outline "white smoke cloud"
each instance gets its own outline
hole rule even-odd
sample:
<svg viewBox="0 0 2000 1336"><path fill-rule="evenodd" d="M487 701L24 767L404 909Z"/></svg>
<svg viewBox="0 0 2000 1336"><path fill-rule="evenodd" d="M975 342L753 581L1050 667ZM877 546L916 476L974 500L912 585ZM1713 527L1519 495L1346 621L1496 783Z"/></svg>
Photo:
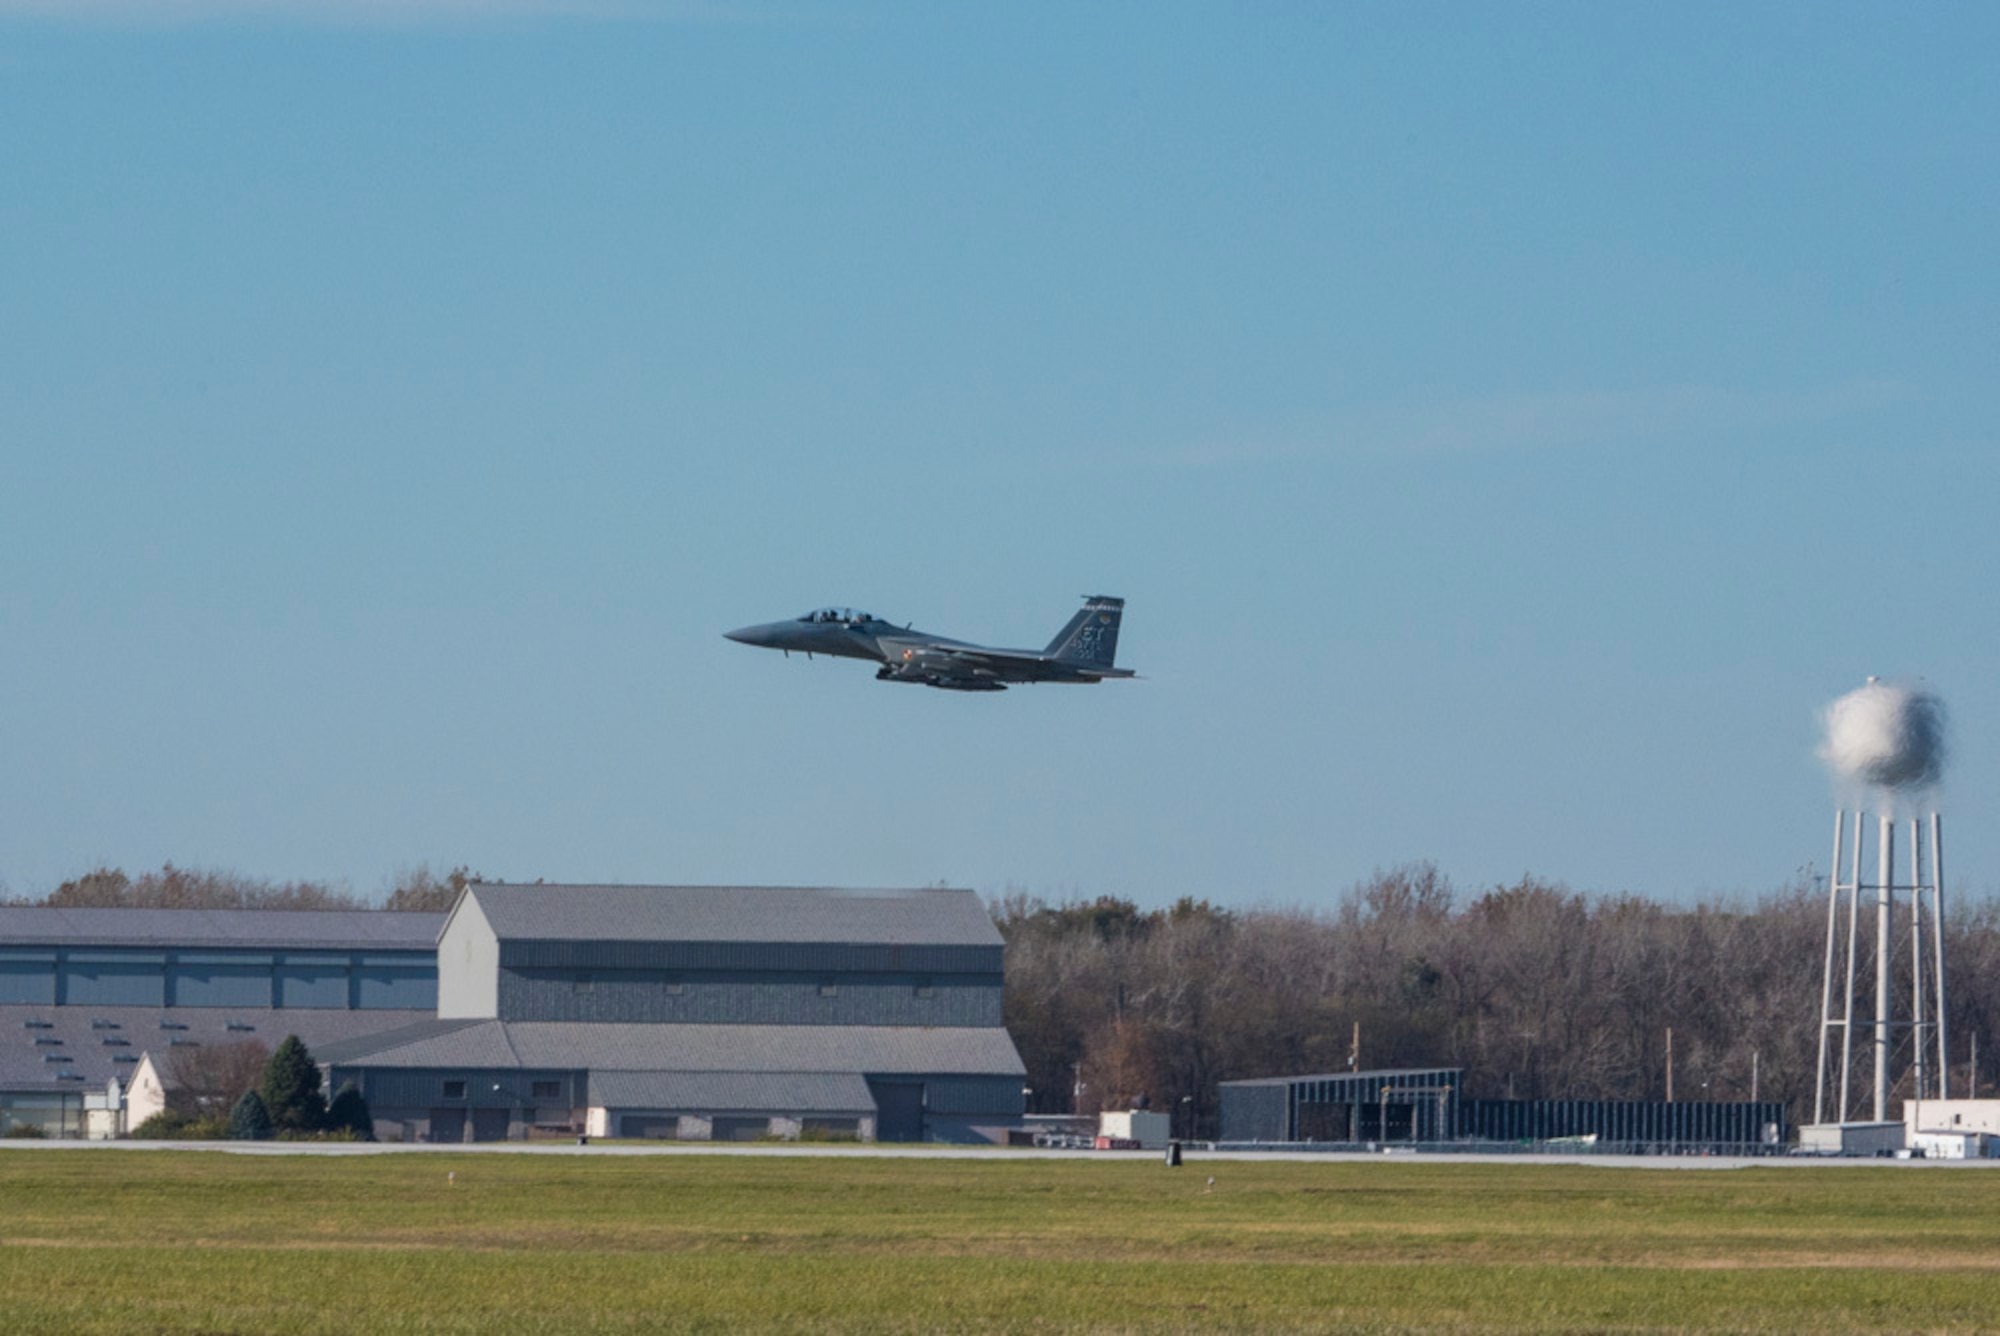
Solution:
<svg viewBox="0 0 2000 1336"><path fill-rule="evenodd" d="M1840 778L1888 790L1922 789L1939 782L1945 759L1945 709L1941 699L1929 691L1870 679L1868 684L1835 700L1823 713L1824 739L1818 754Z"/></svg>

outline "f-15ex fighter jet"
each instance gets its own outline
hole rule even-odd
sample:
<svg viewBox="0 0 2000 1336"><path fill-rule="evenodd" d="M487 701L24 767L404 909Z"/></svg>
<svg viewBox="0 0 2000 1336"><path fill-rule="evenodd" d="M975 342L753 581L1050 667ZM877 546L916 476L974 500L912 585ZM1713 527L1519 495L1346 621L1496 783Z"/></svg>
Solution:
<svg viewBox="0 0 2000 1336"><path fill-rule="evenodd" d="M760 647L876 661L878 680L911 683L957 691L999 691L1014 683L1088 683L1136 676L1133 671L1112 666L1124 603L1122 598L1087 596L1083 607L1043 651L992 648L895 626L864 612L842 608L819 609L794 619L746 627L725 634L731 640Z"/></svg>

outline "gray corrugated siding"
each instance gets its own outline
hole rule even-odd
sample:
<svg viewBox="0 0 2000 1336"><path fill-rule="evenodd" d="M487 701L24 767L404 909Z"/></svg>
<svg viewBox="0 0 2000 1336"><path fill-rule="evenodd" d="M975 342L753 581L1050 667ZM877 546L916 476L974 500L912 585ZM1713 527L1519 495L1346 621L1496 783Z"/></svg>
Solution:
<svg viewBox="0 0 2000 1336"><path fill-rule="evenodd" d="M1223 1084L1220 1088L1221 1110L1221 1138L1230 1141L1288 1141L1291 1135L1289 1124L1289 1088L1281 1084L1237 1085Z"/></svg>
<svg viewBox="0 0 2000 1336"><path fill-rule="evenodd" d="M590 1105L612 1109L703 1114L713 1112L759 1112L773 1114L837 1113L872 1115L876 1107L860 1074L819 1073L612 1072L592 1072L588 1082Z"/></svg>
<svg viewBox="0 0 2000 1336"><path fill-rule="evenodd" d="M926 1112L937 1115L976 1115L1018 1117L1025 1111L1023 1087L1020 1078L978 1078L939 1076L922 1077L925 1087Z"/></svg>
<svg viewBox="0 0 2000 1336"><path fill-rule="evenodd" d="M502 939L499 957L504 968L691 970L884 973L997 974L1002 970L1003 947L979 945L905 945L868 943L581 941Z"/></svg>
<svg viewBox="0 0 2000 1336"><path fill-rule="evenodd" d="M541 1069L469 1069L461 1068L397 1069L352 1068L335 1065L331 1068L333 1090L352 1079L378 1116L388 1116L390 1110L428 1110L434 1108L475 1108L529 1110L560 1110L566 1118L570 1110L587 1106L586 1083L581 1072ZM538 1081L558 1081L560 1093L554 1098L534 1096L533 1084ZM465 1095L448 1098L444 1092L447 1081L464 1081Z"/></svg>
<svg viewBox="0 0 2000 1336"><path fill-rule="evenodd" d="M670 980L661 975L501 970L499 1012L506 1020L969 1027L999 1025L1003 1017L1000 977L938 979L915 975L886 979L837 974L827 978L776 974ZM823 995L822 983L834 985L832 996ZM930 996L918 996L919 986L928 984Z"/></svg>

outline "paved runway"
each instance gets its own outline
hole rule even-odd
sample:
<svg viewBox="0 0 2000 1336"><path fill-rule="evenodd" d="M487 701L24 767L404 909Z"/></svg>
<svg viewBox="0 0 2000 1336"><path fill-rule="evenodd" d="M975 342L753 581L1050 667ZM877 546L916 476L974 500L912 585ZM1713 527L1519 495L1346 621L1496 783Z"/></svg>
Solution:
<svg viewBox="0 0 2000 1336"><path fill-rule="evenodd" d="M490 1142L472 1144L28 1140L0 1139L0 1149L29 1153L40 1151L193 1151L247 1155L344 1156L398 1154L486 1155L507 1154L615 1157L680 1155L1017 1161L1078 1160L1162 1167L1162 1152L1071 1150L957 1146L741 1144L690 1142L576 1144L572 1141ZM1389 1153L1188 1149L1183 1154L1187 1166L1253 1162L1328 1163L1553 1165L1661 1170L1720 1170L1752 1167L1808 1169L1830 1165L1890 1169L1978 1168L2000 1166L2000 1160L1899 1160L1887 1158L1774 1157L1418 1152L1399 1149Z"/></svg>

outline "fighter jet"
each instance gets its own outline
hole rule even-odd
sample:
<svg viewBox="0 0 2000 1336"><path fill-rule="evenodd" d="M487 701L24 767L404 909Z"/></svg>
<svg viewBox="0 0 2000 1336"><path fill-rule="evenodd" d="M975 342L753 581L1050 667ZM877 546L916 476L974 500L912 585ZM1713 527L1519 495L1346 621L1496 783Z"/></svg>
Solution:
<svg viewBox="0 0 2000 1336"><path fill-rule="evenodd" d="M1088 684L1107 679L1135 677L1134 671L1113 666L1124 599L1086 595L1085 603L1043 651L992 648L893 625L865 612L846 608L822 608L790 620L745 627L724 634L732 641L785 651L864 659L879 663L876 680L917 684L955 691L1002 691L1010 684L1051 682Z"/></svg>

